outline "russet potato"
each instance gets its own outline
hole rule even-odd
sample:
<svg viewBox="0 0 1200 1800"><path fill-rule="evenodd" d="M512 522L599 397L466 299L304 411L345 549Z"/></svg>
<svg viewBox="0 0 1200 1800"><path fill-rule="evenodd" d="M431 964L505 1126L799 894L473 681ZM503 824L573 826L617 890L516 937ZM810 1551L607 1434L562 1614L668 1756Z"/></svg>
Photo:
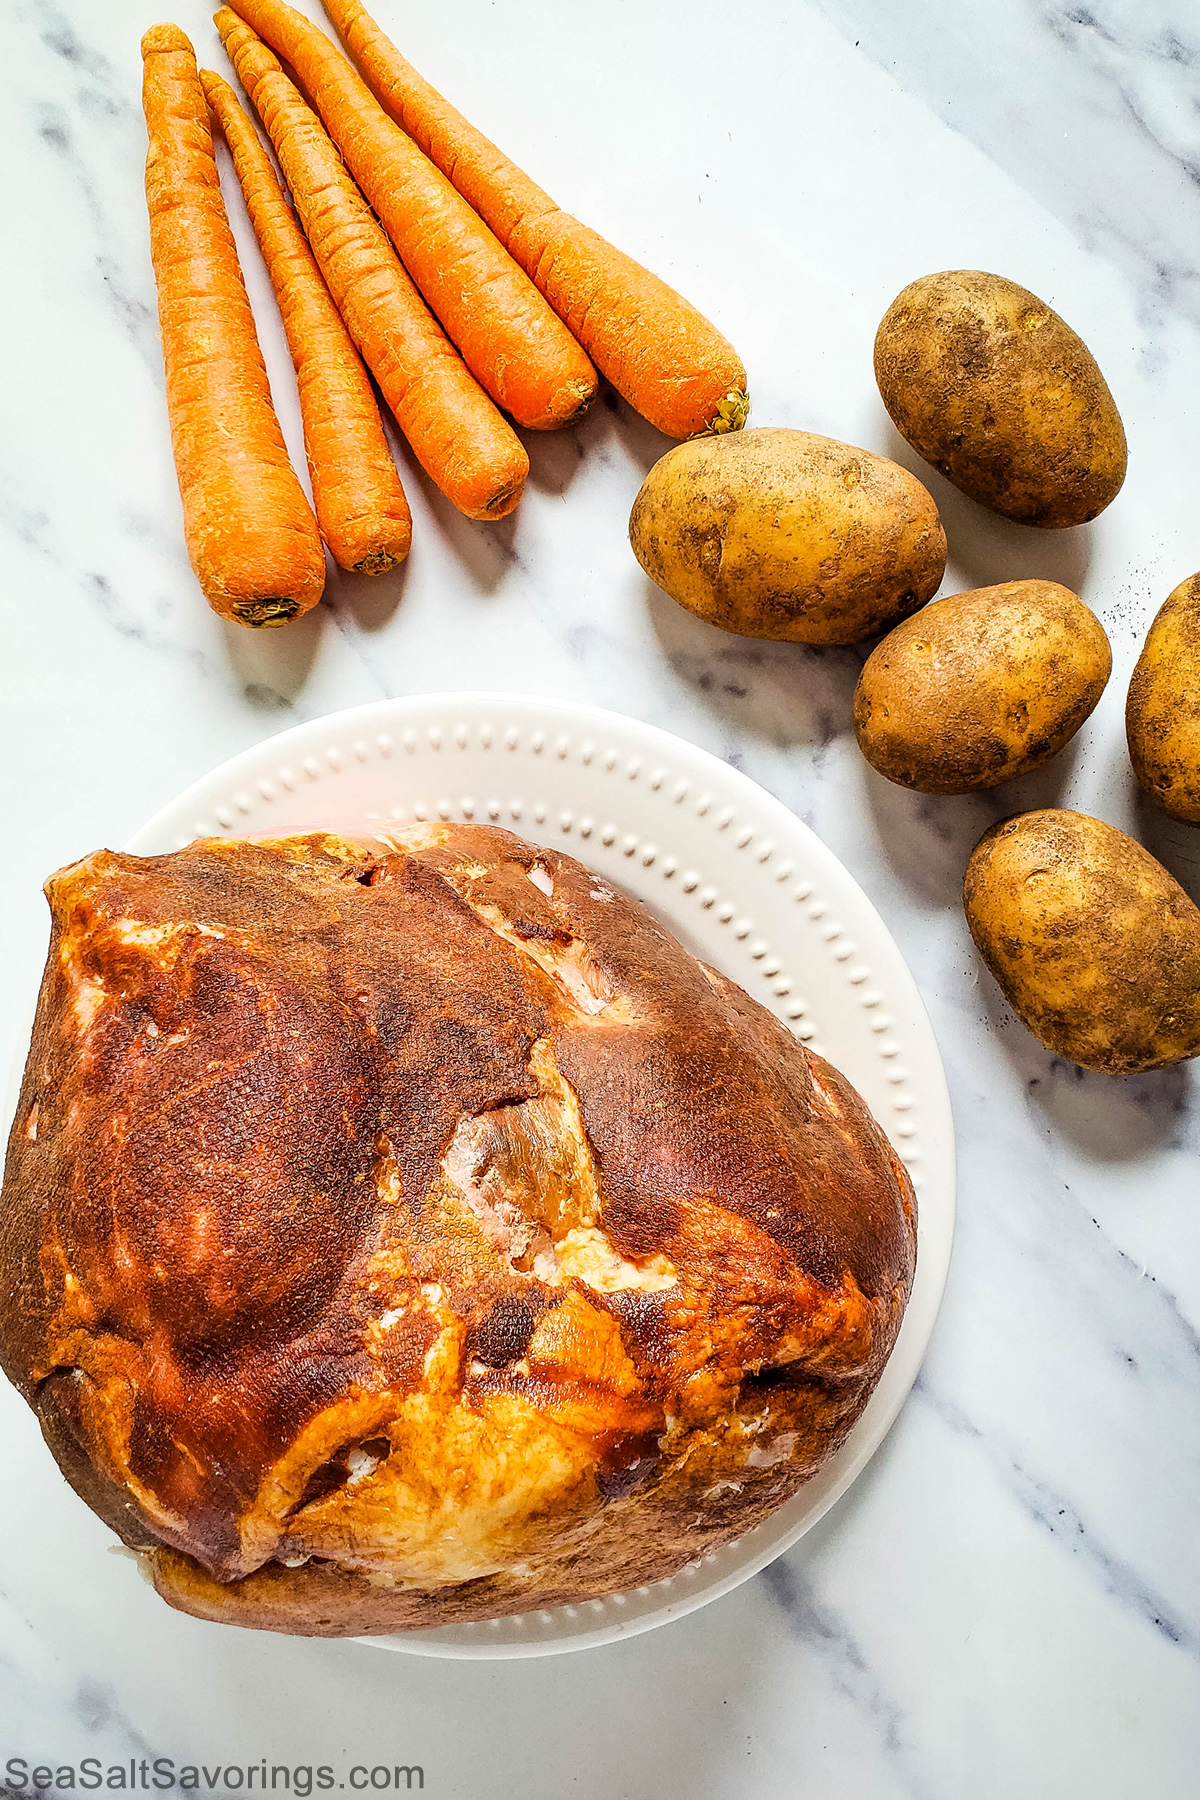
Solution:
<svg viewBox="0 0 1200 1800"><path fill-rule="evenodd" d="M751 428L735 434L695 439L672 449L650 470L632 509L629 534L633 550L646 573L676 601L710 623L743 635L818 644L850 644L884 630L931 598L940 583L946 560L946 541L933 499L913 475L888 459L825 437L786 428Z"/></svg>
<svg viewBox="0 0 1200 1800"><path fill-rule="evenodd" d="M1177 586L1154 619L1132 677L1127 699L1126 726L1131 759L1139 784L1173 818L1200 825L1200 574Z"/></svg>
<svg viewBox="0 0 1200 1800"><path fill-rule="evenodd" d="M881 774L901 786L931 794L961 794L996 786L1041 766L1067 743L1095 707L1111 672L1111 649L1102 625L1088 607L1068 589L1050 581L1024 579L937 599L894 628L873 651L862 671L854 698L854 728L863 755Z"/></svg>
<svg viewBox="0 0 1200 1800"><path fill-rule="evenodd" d="M1126 474L1126 439L1118 409L1094 357L1073 329L1033 293L1004 277L973 269L927 275L906 286L885 314L875 341L875 373L881 396L896 427L917 452L966 495L1007 518L1033 526L1063 528L1094 519L1117 495Z"/></svg>
<svg viewBox="0 0 1200 1800"><path fill-rule="evenodd" d="M965 914L976 945L1014 1010L1045 1047L1084 1068L1112 1074L1128 1074L1177 1063L1200 1053L1200 911L1177 882L1141 845L1109 824L1074 811L1046 809L1008 819L986 832L970 857L964 885Z"/></svg>

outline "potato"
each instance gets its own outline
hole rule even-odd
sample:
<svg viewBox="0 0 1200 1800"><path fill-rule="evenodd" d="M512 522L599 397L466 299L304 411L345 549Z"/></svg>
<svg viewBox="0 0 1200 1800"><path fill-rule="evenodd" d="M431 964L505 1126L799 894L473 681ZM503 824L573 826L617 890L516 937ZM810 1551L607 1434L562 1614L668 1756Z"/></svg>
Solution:
<svg viewBox="0 0 1200 1800"><path fill-rule="evenodd" d="M1174 879L1142 846L1114 827L1078 812L1048 809L1016 816L991 828L976 846L966 870L963 905L974 941L1014 1010L1046 1048L1088 1069L1119 1075L1176 1063L1200 1053L1200 911Z"/></svg>
<svg viewBox="0 0 1200 1800"><path fill-rule="evenodd" d="M918 453L968 496L1011 520L1061 529L1096 517L1120 491L1126 471L1126 441L1120 415L1094 358L1074 331L1033 293L998 275L969 270L928 275L907 286L887 310L875 340L875 371L880 393L896 427Z"/></svg>
<svg viewBox="0 0 1200 1800"><path fill-rule="evenodd" d="M1100 621L1074 593L1054 582L1024 579L936 600L896 627L873 651L861 672L854 699L854 728L863 755L881 774L901 786L932 794L962 794L994 786L1039 767L1062 748L1093 710L1111 672L1111 649Z"/></svg>
<svg viewBox="0 0 1200 1800"><path fill-rule="evenodd" d="M1131 759L1139 783L1169 815L1184 822L1200 824L1200 574L1185 581L1173 591L1155 617L1131 679L1126 707L1126 728Z"/></svg>
<svg viewBox="0 0 1200 1800"><path fill-rule="evenodd" d="M645 572L679 603L714 625L748 636L822 644L849 644L886 628L933 596L945 570L946 542L934 502L920 482L894 462L828 438L785 428L750 428L739 433L691 440L667 452L651 469L631 510L630 543Z"/></svg>

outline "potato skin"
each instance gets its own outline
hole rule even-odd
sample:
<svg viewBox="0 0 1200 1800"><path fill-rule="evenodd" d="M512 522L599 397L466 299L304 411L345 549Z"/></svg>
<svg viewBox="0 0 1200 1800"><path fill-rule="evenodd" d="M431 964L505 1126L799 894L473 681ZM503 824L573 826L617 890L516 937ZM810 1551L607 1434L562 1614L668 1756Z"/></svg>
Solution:
<svg viewBox="0 0 1200 1800"><path fill-rule="evenodd" d="M1153 621L1131 679L1126 706L1126 727L1130 756L1139 784L1170 816L1187 823L1200 824L1200 575L1194 575L1174 589Z"/></svg>
<svg viewBox="0 0 1200 1800"><path fill-rule="evenodd" d="M1180 886L1140 844L1108 824L1074 811L1047 809L1012 817L985 832L970 858L964 884L964 905L973 940L1011 1005L1034 1035L1051 1051L1086 1068L1110 1074L1128 1074L1176 1063L1200 1053L1200 912Z"/></svg>
<svg viewBox="0 0 1200 1800"><path fill-rule="evenodd" d="M785 428L751 428L735 434L691 440L667 452L648 473L630 518L630 543L645 572L675 600L710 623L743 635L816 644L850 644L886 628L930 598L940 583L946 560L946 541L933 499L915 476L884 458L825 437Z"/></svg>
<svg viewBox="0 0 1200 1800"><path fill-rule="evenodd" d="M961 794L996 786L1041 766L1063 747L1093 710L1111 674L1111 648L1100 621L1073 592L1051 581L1024 579L937 599L896 627L872 652L860 675L854 698L854 727L861 751L876 770L900 786L929 794Z"/></svg>
<svg viewBox="0 0 1200 1800"><path fill-rule="evenodd" d="M1094 519L1115 497L1125 478L1127 451L1122 419L1097 363L1078 335L1034 294L1006 278L974 269L926 275L905 288L885 313L875 340L875 374L883 401L898 430L919 454L969 497L1010 519L1033 526L1062 529Z"/></svg>

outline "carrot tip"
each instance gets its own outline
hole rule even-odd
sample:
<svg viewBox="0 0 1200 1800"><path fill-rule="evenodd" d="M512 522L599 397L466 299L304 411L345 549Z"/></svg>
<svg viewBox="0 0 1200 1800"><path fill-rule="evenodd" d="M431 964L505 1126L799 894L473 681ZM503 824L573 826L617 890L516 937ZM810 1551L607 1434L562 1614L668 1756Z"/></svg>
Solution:
<svg viewBox="0 0 1200 1800"><path fill-rule="evenodd" d="M254 598L232 604L231 611L237 621L250 627L269 628L285 624L297 615L299 607L295 599L288 596Z"/></svg>
<svg viewBox="0 0 1200 1800"><path fill-rule="evenodd" d="M373 576L387 572L393 568L400 566L403 558L388 550L379 550L370 553L350 566L353 573Z"/></svg>
<svg viewBox="0 0 1200 1800"><path fill-rule="evenodd" d="M523 475L521 481L501 491L485 504L480 512L470 515L483 520L494 520L505 516L515 509L521 497L524 481Z"/></svg>
<svg viewBox="0 0 1200 1800"><path fill-rule="evenodd" d="M593 406L598 394L598 382L593 381L585 383L577 381L569 385L566 392L575 403L571 411L567 411L564 404L560 415L554 422L555 426L574 425L580 422Z"/></svg>
<svg viewBox="0 0 1200 1800"><path fill-rule="evenodd" d="M165 22L149 27L142 37L140 46L143 59L149 55L162 52L185 51L191 52L194 48L185 33L176 24Z"/></svg>
<svg viewBox="0 0 1200 1800"><path fill-rule="evenodd" d="M692 433L693 437L722 434L739 430L745 426L751 409L748 393L743 390L731 389L722 399L709 423L701 432Z"/></svg>

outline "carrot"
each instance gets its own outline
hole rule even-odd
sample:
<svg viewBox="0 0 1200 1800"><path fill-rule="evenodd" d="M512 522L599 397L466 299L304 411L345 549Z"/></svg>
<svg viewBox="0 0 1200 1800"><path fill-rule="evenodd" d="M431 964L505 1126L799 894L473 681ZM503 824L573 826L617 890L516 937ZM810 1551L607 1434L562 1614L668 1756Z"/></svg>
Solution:
<svg viewBox="0 0 1200 1800"><path fill-rule="evenodd" d="M146 173L151 255L157 285L168 411L190 561L209 604L224 618L253 626L278 626L314 607L323 592L326 565L315 519L290 463L276 414L218 178L206 107L191 43L176 25L159 23L142 37L143 101L149 140Z"/></svg>
<svg viewBox="0 0 1200 1800"><path fill-rule="evenodd" d="M279 304L296 373L314 505L321 534L338 563L345 569L375 575L398 565L407 556L411 539L411 514L386 441L369 378L282 191L261 140L228 84L218 74L202 69L199 81L226 141Z"/></svg>
<svg viewBox="0 0 1200 1800"><path fill-rule="evenodd" d="M291 65L418 287L481 386L525 428L554 429L576 419L595 396L598 378L586 354L486 225L403 131L388 117L333 41L284 0L237 0L233 9Z"/></svg>
<svg viewBox="0 0 1200 1800"><path fill-rule="evenodd" d="M447 498L471 518L496 519L516 506L530 465L522 444L474 379L422 301L383 230L345 170L333 144L272 53L229 8L222 8L214 18L235 68L270 137L310 245L336 305L420 463Z"/></svg>
<svg viewBox="0 0 1200 1800"><path fill-rule="evenodd" d="M358 0L323 0L323 4L381 103L475 208L590 354L597 367L636 411L669 436L680 438L741 428L749 412L744 366L729 343L704 316L664 282L570 215L452 107L401 55Z"/></svg>

